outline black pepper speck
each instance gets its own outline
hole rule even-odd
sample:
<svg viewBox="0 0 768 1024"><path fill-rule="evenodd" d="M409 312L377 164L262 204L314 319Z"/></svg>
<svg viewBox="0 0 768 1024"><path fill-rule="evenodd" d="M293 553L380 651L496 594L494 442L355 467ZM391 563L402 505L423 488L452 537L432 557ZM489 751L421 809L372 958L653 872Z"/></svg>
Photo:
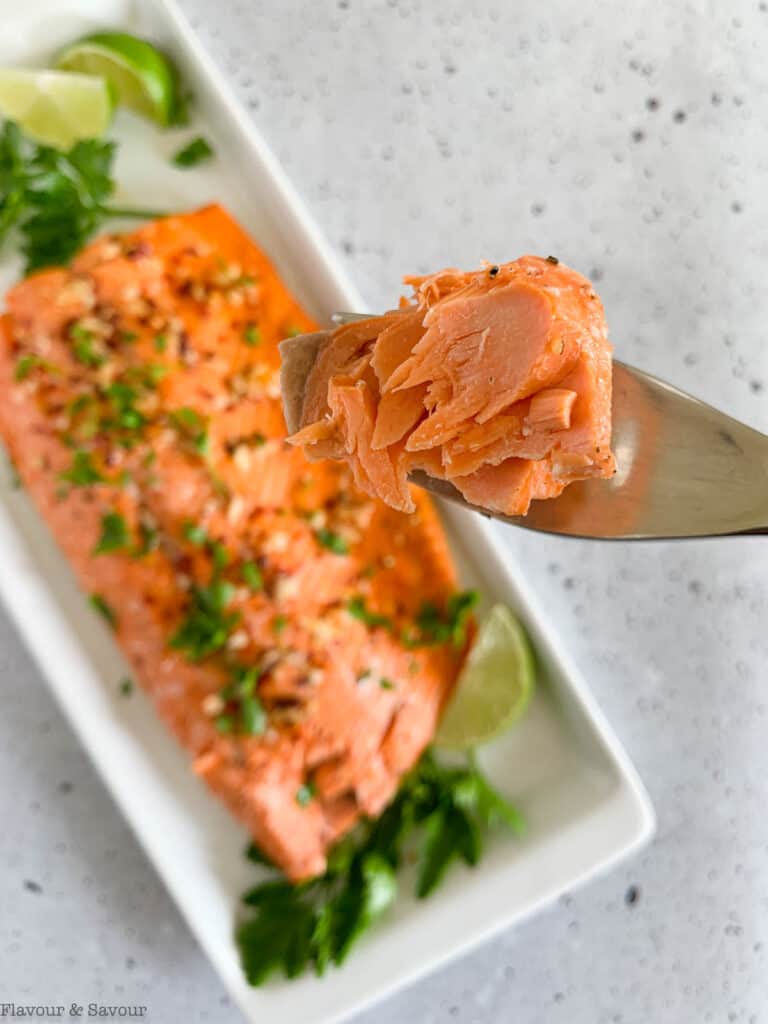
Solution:
<svg viewBox="0 0 768 1024"><path fill-rule="evenodd" d="M685 111L681 109L679 109L674 112L673 119L676 123L682 123L686 121L687 115Z"/></svg>
<svg viewBox="0 0 768 1024"><path fill-rule="evenodd" d="M654 112L658 110L661 104L659 99L655 97L649 97L646 101L646 107L648 111Z"/></svg>
<svg viewBox="0 0 768 1024"><path fill-rule="evenodd" d="M23 883L24 888L28 891L37 894L42 893L43 889L38 883L34 881L29 879L25 879Z"/></svg>
<svg viewBox="0 0 768 1024"><path fill-rule="evenodd" d="M633 906L638 902L640 895L640 889L635 885L631 885L626 891L624 899L626 906Z"/></svg>

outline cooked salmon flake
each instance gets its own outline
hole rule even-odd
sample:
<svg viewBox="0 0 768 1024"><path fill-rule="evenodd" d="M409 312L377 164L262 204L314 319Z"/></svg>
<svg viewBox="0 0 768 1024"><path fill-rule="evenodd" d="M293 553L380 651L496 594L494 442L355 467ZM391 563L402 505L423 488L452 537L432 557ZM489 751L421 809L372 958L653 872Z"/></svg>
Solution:
<svg viewBox="0 0 768 1024"><path fill-rule="evenodd" d="M360 493L342 463L309 464L299 451L284 445L285 428L276 385L280 362L277 345L288 329L311 331L313 324L282 284L266 258L219 206L157 221L121 238L96 239L68 268L39 272L10 290L0 333L0 431L26 487L73 566L83 588L114 613L115 637L166 724L190 753L193 769L238 816L261 849L294 880L324 871L326 850L361 817L379 814L432 737L438 715L462 665L463 652L448 644L423 649L417 673L399 636L426 601L443 606L456 588L455 573L434 510L426 497L414 494L419 523ZM107 514L122 516L130 546L93 555ZM391 631L348 616L347 603L364 585L367 605L392 619ZM324 765L338 785L334 792L319 790L305 808L296 804L295 793ZM355 676L366 663L396 685L398 700L381 687L359 688ZM257 698L267 717L263 732L248 733L243 701ZM343 557L317 542L316 530L328 530L349 548ZM24 381L15 379L19 358L40 358ZM369 565L387 558L387 576L360 579ZM243 325L258 323L259 346L243 344ZM70 327L81 324L79 360Z"/></svg>
<svg viewBox="0 0 768 1024"><path fill-rule="evenodd" d="M532 500L557 497L569 483L591 477L610 477L616 469L611 451L611 353L602 307L589 282L554 258L527 257L468 273L450 268L429 276L405 278L415 296L384 315L338 327L320 345L306 380L298 427L289 439L310 457L346 460L358 487L404 512L414 512L414 500L406 480L415 470L451 483L471 505L512 516L526 515ZM606 453L599 461L590 457L596 448Z"/></svg>

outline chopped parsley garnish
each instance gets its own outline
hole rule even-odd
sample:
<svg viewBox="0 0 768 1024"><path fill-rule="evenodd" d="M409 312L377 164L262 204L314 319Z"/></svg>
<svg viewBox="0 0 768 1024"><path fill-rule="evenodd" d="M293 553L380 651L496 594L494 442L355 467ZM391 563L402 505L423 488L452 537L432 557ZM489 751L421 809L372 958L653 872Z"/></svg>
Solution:
<svg viewBox="0 0 768 1024"><path fill-rule="evenodd" d="M127 548L130 542L130 535L125 518L121 514L114 512L103 514L101 521L101 536L93 552L94 556Z"/></svg>
<svg viewBox="0 0 768 1024"><path fill-rule="evenodd" d="M213 559L213 563L216 571L219 571L229 565L230 557L227 548L221 542L215 541L208 546Z"/></svg>
<svg viewBox="0 0 768 1024"><path fill-rule="evenodd" d="M155 349L158 353L162 353L166 351L167 347L167 336L163 334L159 334L155 336L153 344Z"/></svg>
<svg viewBox="0 0 768 1024"><path fill-rule="evenodd" d="M252 592L257 592L262 591L264 586L263 575L258 565L252 561L244 562L241 568L241 574L244 581Z"/></svg>
<svg viewBox="0 0 768 1024"><path fill-rule="evenodd" d="M388 690L392 690L396 689L396 684L389 679L385 677L381 677L379 681L379 685L381 689Z"/></svg>
<svg viewBox="0 0 768 1024"><path fill-rule="evenodd" d="M95 400L91 394L80 394L67 404L67 413L70 418L70 437L80 442L87 441L93 438L100 430L99 415Z"/></svg>
<svg viewBox="0 0 768 1024"><path fill-rule="evenodd" d="M261 703L257 697L252 697L240 700L240 708L242 731L248 735L258 735L263 734L266 729L267 718L266 713Z"/></svg>
<svg viewBox="0 0 768 1024"><path fill-rule="evenodd" d="M415 620L414 628L404 631L402 639L405 644L412 647L436 645L451 642L457 649L464 646L468 621L472 611L479 601L478 591L469 590L456 593L449 598L444 611L431 602L424 602Z"/></svg>
<svg viewBox="0 0 768 1024"><path fill-rule="evenodd" d="M265 732L267 725L267 714L256 693L256 687L261 673L257 666L241 666L233 669L232 682L219 691L219 695L226 705L226 710L217 717L217 726L222 718L230 723L226 731L249 735L260 735Z"/></svg>
<svg viewBox="0 0 768 1024"><path fill-rule="evenodd" d="M372 628L380 627L392 630L393 626L392 620L386 616L371 612L366 607L365 599L360 595L355 595L348 600L346 608L350 615Z"/></svg>
<svg viewBox="0 0 768 1024"><path fill-rule="evenodd" d="M184 439L189 442L195 451L202 456L207 455L209 443L208 430L208 421L191 407L182 407L170 413L171 422Z"/></svg>
<svg viewBox="0 0 768 1024"><path fill-rule="evenodd" d="M127 344L131 344L138 340L139 335L136 331L121 330L119 333L119 337L121 341Z"/></svg>
<svg viewBox="0 0 768 1024"><path fill-rule="evenodd" d="M19 358L16 364L14 375L15 380L19 382L27 378L34 368L39 365L41 361L39 357L32 353L26 353Z"/></svg>
<svg viewBox="0 0 768 1024"><path fill-rule="evenodd" d="M106 431L117 430L121 433L120 442L125 447L132 447L135 441L141 434L148 421L146 416L135 406L139 396L137 389L123 380L116 380L107 386L104 392L108 402L109 412L100 420L100 427Z"/></svg>
<svg viewBox="0 0 768 1024"><path fill-rule="evenodd" d="M107 203L116 185L110 173L116 146L114 142L95 139L82 140L65 152L45 145L39 145L24 137L18 125L6 120L0 132L0 244L14 228L20 232L26 273L48 266L68 264L75 254L108 217L130 217L151 218L158 215L153 211L110 208Z"/></svg>
<svg viewBox="0 0 768 1024"><path fill-rule="evenodd" d="M185 618L170 639L170 648L184 651L189 660L197 662L224 648L231 632L241 618L239 611L226 610L234 595L234 587L215 573L208 586L193 585Z"/></svg>
<svg viewBox="0 0 768 1024"><path fill-rule="evenodd" d="M145 373L145 382L147 387L154 390L157 386L167 375L169 371L167 366L159 364L147 364L144 369Z"/></svg>
<svg viewBox="0 0 768 1024"><path fill-rule="evenodd" d="M254 347L258 346L261 341L261 335L258 327L253 323L247 323L243 330L243 338L247 345Z"/></svg>
<svg viewBox="0 0 768 1024"><path fill-rule="evenodd" d="M85 486L105 482L105 478L94 464L91 453L78 449L74 454L71 467L60 474L60 478L76 486Z"/></svg>
<svg viewBox="0 0 768 1024"><path fill-rule="evenodd" d="M278 635L282 633L288 623L287 617L283 614L278 614L273 618L272 625L272 629L274 633Z"/></svg>
<svg viewBox="0 0 768 1024"><path fill-rule="evenodd" d="M175 425L184 430L191 431L198 430L203 426L204 420L197 411L190 407L181 407L170 414Z"/></svg>
<svg viewBox="0 0 768 1024"><path fill-rule="evenodd" d="M91 605L106 621L113 629L117 627L117 617L114 611L105 599L98 593L90 594L89 601Z"/></svg>
<svg viewBox="0 0 768 1024"><path fill-rule="evenodd" d="M134 552L134 557L143 557L158 546L158 530L144 522L140 522L138 527L139 541Z"/></svg>
<svg viewBox="0 0 768 1024"><path fill-rule="evenodd" d="M118 684L118 689L121 696L127 698L133 693L133 683L131 679L127 677L123 677Z"/></svg>
<svg viewBox="0 0 768 1024"><path fill-rule="evenodd" d="M359 683L364 681L371 676L372 672L371 668L366 668L357 673L356 680Z"/></svg>
<svg viewBox="0 0 768 1024"><path fill-rule="evenodd" d="M331 530L326 528L321 528L315 531L315 535L318 542L321 546L338 555L345 555L349 553L349 545L343 537Z"/></svg>
<svg viewBox="0 0 768 1024"><path fill-rule="evenodd" d="M178 150L173 156L172 161L175 166L186 169L193 167L212 158L215 153L209 142L203 136L198 136Z"/></svg>
<svg viewBox="0 0 768 1024"><path fill-rule="evenodd" d="M302 807L306 807L314 797L315 793L315 788L314 783L310 780L309 782L300 786L296 792L296 802Z"/></svg>
<svg viewBox="0 0 768 1024"><path fill-rule="evenodd" d="M287 338L293 338L298 336L302 334L302 329L295 325L288 325L285 329L285 333Z"/></svg>
<svg viewBox="0 0 768 1024"><path fill-rule="evenodd" d="M182 527L182 533L189 542L198 547L205 547L212 557L215 576L228 565L230 558L229 553L223 544L210 538L205 527L188 520Z"/></svg>
<svg viewBox="0 0 768 1024"><path fill-rule="evenodd" d="M182 531L185 538L191 543L196 546L205 546L208 542L208 534L205 527L190 521L183 524Z"/></svg>
<svg viewBox="0 0 768 1024"><path fill-rule="evenodd" d="M104 356L95 345L94 334L77 322L69 328L69 336L72 343L72 350L76 359L83 364L91 368L97 368L104 364Z"/></svg>
<svg viewBox="0 0 768 1024"><path fill-rule="evenodd" d="M88 394L80 394L69 402L67 406L67 411L70 416L75 416L92 406L94 402L94 400L92 396Z"/></svg>
<svg viewBox="0 0 768 1024"><path fill-rule="evenodd" d="M431 895L453 861L460 860L473 867L480 859L485 832L495 826L505 826L520 834L524 826L519 812L497 793L471 760L464 767L441 765L429 750L403 782L395 798L378 819L362 821L356 830L331 849L324 875L296 885L277 874L246 892L242 900L254 914L239 927L236 938L247 979L252 986L262 985L271 975L281 972L292 979L310 969L321 976L330 965L341 965L358 939L394 902L397 892L397 870L405 860L406 847L417 854L416 894L420 899ZM306 784L296 792L296 802L305 807L314 794ZM270 863L257 848L249 848L247 856L257 864Z"/></svg>

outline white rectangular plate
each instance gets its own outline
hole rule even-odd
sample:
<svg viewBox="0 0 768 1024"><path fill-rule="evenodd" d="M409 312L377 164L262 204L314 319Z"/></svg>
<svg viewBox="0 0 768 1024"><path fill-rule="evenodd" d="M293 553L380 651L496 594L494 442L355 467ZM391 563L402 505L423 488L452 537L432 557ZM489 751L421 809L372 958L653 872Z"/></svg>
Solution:
<svg viewBox="0 0 768 1024"><path fill-rule="evenodd" d="M483 750L481 760L497 786L523 809L530 828L522 841L497 836L477 870L455 868L441 889L425 904L410 897L412 879L405 879L396 909L360 946L346 966L319 980L311 976L254 990L244 983L232 937L239 896L257 872L243 860L244 833L190 773L187 759L157 721L148 702L139 696L128 702L116 696L116 681L127 671L110 638L77 591L69 569L25 496L4 482L0 498L0 595L80 738L222 979L250 1021L313 1024L336 1022L549 903L647 842L655 828L652 809L636 772L486 521L451 508L443 512L465 585L477 585L488 599L507 601L526 623L541 661L541 684L530 713L514 731ZM171 168L167 158L190 133L162 133L121 111L113 131L121 143L117 170L122 200L174 211L214 200L223 201L274 259L285 280L312 314L322 321L335 309L363 308L271 154L170 0L27 0L2 19L1 64L42 62L63 42L97 26L121 26L147 34L173 52L197 98L198 125L213 140L219 160L188 173ZM19 274L18 260L0 262L0 285L4 288Z"/></svg>

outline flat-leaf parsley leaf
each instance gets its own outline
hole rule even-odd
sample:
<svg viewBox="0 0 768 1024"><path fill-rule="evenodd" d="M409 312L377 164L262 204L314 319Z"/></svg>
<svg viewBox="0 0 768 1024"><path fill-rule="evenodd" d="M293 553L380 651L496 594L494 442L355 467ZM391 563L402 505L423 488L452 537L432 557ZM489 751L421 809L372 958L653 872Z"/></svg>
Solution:
<svg viewBox="0 0 768 1024"><path fill-rule="evenodd" d="M404 858L406 843L415 849L417 860L417 895L423 899L432 893L454 861L460 859L472 867L480 859L484 831L491 825L504 824L519 832L523 824L520 815L484 778L471 758L464 766L441 765L429 750L405 778L395 798L378 819L363 822L329 852L325 875L294 885L277 874L245 893L243 902L253 913L237 930L237 941L247 980L256 987L277 971L293 978L311 967L320 976L332 964L341 965L361 934L374 924L392 904L397 892L397 870ZM304 807L313 797L312 787L304 784L297 793L297 801ZM246 855L256 863L269 863L257 847L250 846Z"/></svg>

